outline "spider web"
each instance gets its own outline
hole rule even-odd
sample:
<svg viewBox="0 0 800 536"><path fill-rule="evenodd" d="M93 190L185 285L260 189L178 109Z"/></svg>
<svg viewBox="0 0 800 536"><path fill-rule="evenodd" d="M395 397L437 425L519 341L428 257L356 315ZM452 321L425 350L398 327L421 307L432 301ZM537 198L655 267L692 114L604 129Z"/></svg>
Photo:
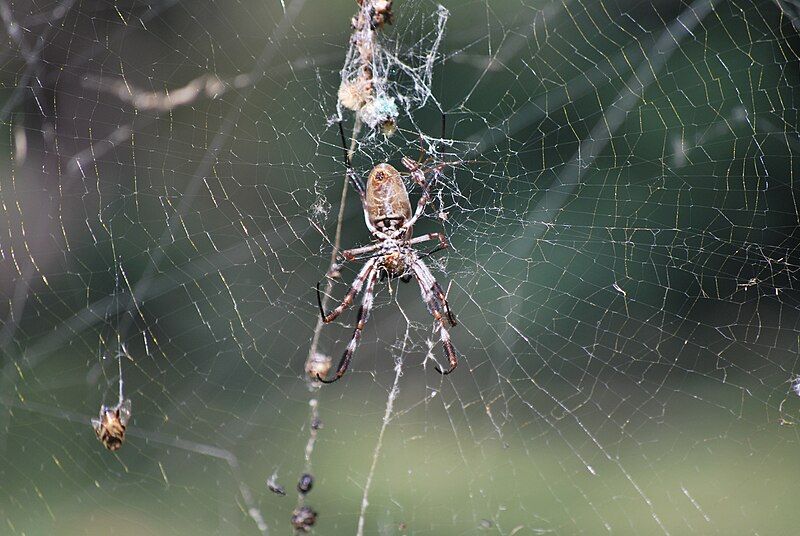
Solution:
<svg viewBox="0 0 800 536"><path fill-rule="evenodd" d="M0 264L2 377L0 381L0 514L7 534L217 534L291 534L291 512L302 503L316 510L318 534L790 533L800 405L793 381L799 373L798 204L793 187L798 166L798 3L791 1L612 2L608 1L394 2L394 22L377 31L376 80L397 106L396 132L388 138L358 121L336 100L357 6L353 1L119 2L0 2L3 26L0 185ZM435 162L449 162L415 234L444 231L452 247L426 259L460 322L451 332L461 365L445 378L432 368L447 363L416 283L380 282L370 320L348 373L333 386L311 383L304 368L312 348L335 365L351 336L357 307L320 329L314 287L328 269L332 250L369 244L357 195L345 183L337 119L343 120L357 173L424 152ZM122 449L108 453L95 437L89 419L118 400L118 356L133 414ZM331 304L343 295L359 267L347 264L331 287ZM314 475L313 489L303 498L293 491L302 473ZM270 492L267 480L290 496Z"/></svg>

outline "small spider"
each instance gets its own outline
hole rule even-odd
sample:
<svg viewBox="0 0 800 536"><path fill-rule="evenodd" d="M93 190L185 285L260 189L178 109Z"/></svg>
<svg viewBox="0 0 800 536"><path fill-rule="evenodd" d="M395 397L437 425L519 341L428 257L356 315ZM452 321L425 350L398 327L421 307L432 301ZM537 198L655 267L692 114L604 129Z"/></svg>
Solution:
<svg viewBox="0 0 800 536"><path fill-rule="evenodd" d="M368 176L366 189L353 170L345 152L348 176L358 192L362 203L366 225L376 241L371 245L343 251L340 256L346 261L367 260L340 304L327 315L322 306L319 282L317 286L318 303L323 322L330 323L350 306L365 284L366 285L353 336L344 353L332 379L324 379L317 374L318 381L329 384L342 377L347 370L372 308L375 284L379 276L398 277L406 283L414 276L419 284L423 301L439 326L440 336L450 367L444 371L436 366L437 372L444 375L451 373L459 364L447 328L456 325L456 319L450 308L443 290L422 258L446 248L448 244L443 234L435 232L412 238L412 228L423 212L430 199L430 187L446 164L440 164L424 170L419 163L407 157L402 158L403 166L409 171L412 180L423 189L414 214L399 171L386 162L375 166ZM426 255L420 255L412 246L431 240L439 240L439 246ZM335 265L329 274L340 271L340 266ZM340 123L340 133L344 141L344 134ZM427 172L433 176L426 179Z"/></svg>
<svg viewBox="0 0 800 536"><path fill-rule="evenodd" d="M98 438L108 450L115 451L119 449L123 443L127 424L131 416L131 399L123 399L115 407L101 406L98 419L91 419L92 425Z"/></svg>

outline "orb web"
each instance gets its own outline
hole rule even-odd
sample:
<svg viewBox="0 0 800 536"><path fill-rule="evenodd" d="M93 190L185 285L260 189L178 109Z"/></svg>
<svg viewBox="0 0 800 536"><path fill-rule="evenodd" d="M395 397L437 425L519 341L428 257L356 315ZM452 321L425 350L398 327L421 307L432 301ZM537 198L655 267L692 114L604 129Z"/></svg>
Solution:
<svg viewBox="0 0 800 536"><path fill-rule="evenodd" d="M340 104L340 83L357 71L348 68L355 2L82 2L0 2L3 35L0 158L0 264L2 377L0 381L0 511L10 534L107 532L109 525L140 534L289 533L293 515L314 511L319 534L731 533L792 531L790 480L798 441L798 208L794 173L799 169L797 3L700 0L677 3L585 1L393 2L394 20L376 32L376 79L396 108L379 107L379 119L396 112L395 131L386 137L374 115L358 118ZM361 178L377 163L421 157L448 164L414 233L444 232L451 247L426 259L460 323L450 331L461 365L445 378L433 369L445 359L416 282L379 281L372 314L348 373L334 385L319 386L306 373L308 357L337 362L352 334L358 303L333 323L320 327L314 286L325 279L333 251L370 243L357 194L346 183L343 149ZM112 454L97 441L91 423L102 404L112 406L124 396L133 404L124 444ZM360 265L347 263L330 286L331 304L343 296ZM298 480L313 474L313 488L297 494ZM408 181L412 205L420 190Z"/></svg>

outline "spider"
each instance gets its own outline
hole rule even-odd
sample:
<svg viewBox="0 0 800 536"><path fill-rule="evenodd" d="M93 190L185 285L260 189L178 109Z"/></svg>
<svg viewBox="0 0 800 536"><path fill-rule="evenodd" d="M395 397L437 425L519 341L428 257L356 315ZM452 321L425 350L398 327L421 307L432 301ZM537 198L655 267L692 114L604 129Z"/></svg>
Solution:
<svg viewBox="0 0 800 536"><path fill-rule="evenodd" d="M424 169L419 162L404 156L401 161L410 174L412 181L421 187L422 193L413 214L408 194L398 170L388 163L380 163L371 170L365 186L353 170L347 153L343 129L340 122L340 133L345 151L345 161L348 177L359 194L367 227L374 239L374 244L343 251L341 255L344 261L367 260L340 304L327 314L323 309L319 281L317 285L317 298L323 322L330 323L352 304L355 297L365 288L353 335L340 361L336 372L331 379L323 379L319 373L316 378L323 383L333 383L344 375L348 368L372 308L375 284L379 276L393 278L398 277L405 283L416 277L423 300L439 327L440 337L449 365L447 371L435 366L436 371L443 375L451 374L459 363L447 329L456 325L456 319L450 308L444 291L422 259L449 246L443 233L433 232L412 238L412 228L423 212L430 199L430 187L447 164L440 164ZM424 255L420 255L413 246L430 240L438 240L438 247ZM337 264L329 271L328 276L339 272L341 265Z"/></svg>
<svg viewBox="0 0 800 536"><path fill-rule="evenodd" d="M99 418L90 420L97 436L97 437L108 450L115 451L121 447L125 437L126 427L131 415L131 399L122 399L116 406L110 407L103 405L100 410L99 414Z"/></svg>
<svg viewBox="0 0 800 536"><path fill-rule="evenodd" d="M111 451L116 451L121 447L125 437L126 428L131 416L131 400L124 397L123 391L122 358L124 356L130 357L124 344L125 343L121 343L121 350L117 353L117 357L119 369L119 376L118 380L119 394L118 403L112 407L102 405L100 409L98 418L91 419L91 423L95 432L97 437L106 448Z"/></svg>

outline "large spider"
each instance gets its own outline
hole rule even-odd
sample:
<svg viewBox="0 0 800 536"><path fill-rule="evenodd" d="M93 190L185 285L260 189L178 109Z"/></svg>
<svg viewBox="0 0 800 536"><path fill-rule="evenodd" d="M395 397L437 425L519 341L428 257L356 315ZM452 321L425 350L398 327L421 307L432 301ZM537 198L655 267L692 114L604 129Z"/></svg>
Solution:
<svg viewBox="0 0 800 536"><path fill-rule="evenodd" d="M401 161L410 174L412 180L421 187L422 193L413 216L408 195L399 171L388 163L379 163L369 173L366 188L353 170L345 148L345 161L348 176L360 196L366 225L375 240L373 244L340 252L344 261L367 260L339 305L329 313L325 314L320 294L320 283L316 283L319 308L324 323L332 322L350 305L366 284L353 335L343 355L333 378L324 380L318 373L316 378L323 383L333 383L344 375L348 368L372 308L375 284L379 276L399 277L404 283L415 277L420 288L423 301L439 326L440 337L450 366L444 371L435 365L437 372L444 375L451 373L458 365L457 357L449 336L448 327L456 326L456 319L450 308L443 290L422 258L449 246L443 233L434 232L412 238L412 227L422 214L430 198L430 187L446 164L441 164L424 169L420 163L404 156ZM431 252L421 256L412 246L431 240L439 240L439 246ZM335 265L328 275L339 272L340 265ZM340 133L344 142L344 134L340 123Z"/></svg>

